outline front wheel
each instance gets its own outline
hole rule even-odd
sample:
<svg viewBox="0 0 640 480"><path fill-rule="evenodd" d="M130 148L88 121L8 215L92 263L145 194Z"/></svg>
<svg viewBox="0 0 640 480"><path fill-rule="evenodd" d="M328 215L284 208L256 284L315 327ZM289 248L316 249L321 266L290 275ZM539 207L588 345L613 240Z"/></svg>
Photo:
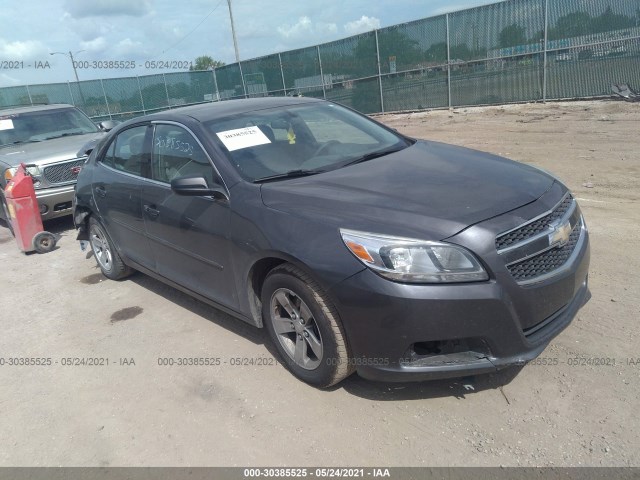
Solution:
<svg viewBox="0 0 640 480"><path fill-rule="evenodd" d="M118 280L130 275L134 271L124 263L107 234L101 223L92 216L89 219L89 241L98 265L104 276L113 280Z"/></svg>
<svg viewBox="0 0 640 480"><path fill-rule="evenodd" d="M316 387L325 388L340 382L354 371L344 330L336 310L320 287L310 276L291 265L284 265L273 270L265 280L262 291L262 306L263 320L272 341L289 370L300 379Z"/></svg>

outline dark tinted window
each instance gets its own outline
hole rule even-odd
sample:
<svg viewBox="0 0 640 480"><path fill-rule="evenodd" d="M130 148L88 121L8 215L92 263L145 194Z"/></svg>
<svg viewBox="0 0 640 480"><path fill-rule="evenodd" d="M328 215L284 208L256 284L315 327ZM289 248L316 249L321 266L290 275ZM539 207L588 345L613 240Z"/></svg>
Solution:
<svg viewBox="0 0 640 480"><path fill-rule="evenodd" d="M143 125L131 128L119 133L110 146L102 159L102 163L113 168L137 175L142 176L147 176L146 172L148 169L150 155L147 147L145 143L145 138L147 126Z"/></svg>

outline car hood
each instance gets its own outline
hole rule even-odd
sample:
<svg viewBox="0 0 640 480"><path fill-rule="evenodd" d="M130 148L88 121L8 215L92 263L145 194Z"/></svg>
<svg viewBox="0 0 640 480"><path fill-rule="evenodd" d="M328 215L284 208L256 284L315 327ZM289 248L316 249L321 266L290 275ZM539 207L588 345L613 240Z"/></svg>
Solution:
<svg viewBox="0 0 640 480"><path fill-rule="evenodd" d="M106 133L102 132L96 132L87 134L70 136L38 142L19 144L12 146L7 146L0 148L0 161L7 167L17 166L21 163L34 164L46 164L78 158L78 152L86 143L96 138L102 137Z"/></svg>
<svg viewBox="0 0 640 480"><path fill-rule="evenodd" d="M263 202L268 207L337 227L432 240L445 239L476 223L520 207L539 198L553 185L554 179L538 169L486 153L434 142L420 141L399 152L358 164L317 175L263 184L261 190Z"/></svg>

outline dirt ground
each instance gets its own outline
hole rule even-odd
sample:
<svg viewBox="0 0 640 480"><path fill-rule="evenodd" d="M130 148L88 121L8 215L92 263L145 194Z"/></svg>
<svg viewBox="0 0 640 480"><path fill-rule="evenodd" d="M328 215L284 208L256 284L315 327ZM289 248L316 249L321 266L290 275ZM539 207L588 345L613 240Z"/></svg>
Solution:
<svg viewBox="0 0 640 480"><path fill-rule="evenodd" d="M279 364L236 366L236 357L273 359L272 351L263 333L142 274L118 283L104 279L87 253L80 250L69 218L46 225L60 235L59 249L44 255L21 255L6 228L0 227L1 305L0 357L6 360L0 368L0 466L509 466L640 466L639 376L640 262L640 105L620 102L577 102L478 108L380 116L381 120L405 133L493 152L552 171L571 187L583 210L592 238L591 288L593 297L574 321L542 354L543 362L494 375L458 380L411 384L379 384L353 376L329 392L316 390L295 379ZM219 366L160 366L158 358L198 357L222 359ZM8 366L9 358L51 358L51 366ZM68 366L66 358L103 358L110 364L99 366Z"/></svg>

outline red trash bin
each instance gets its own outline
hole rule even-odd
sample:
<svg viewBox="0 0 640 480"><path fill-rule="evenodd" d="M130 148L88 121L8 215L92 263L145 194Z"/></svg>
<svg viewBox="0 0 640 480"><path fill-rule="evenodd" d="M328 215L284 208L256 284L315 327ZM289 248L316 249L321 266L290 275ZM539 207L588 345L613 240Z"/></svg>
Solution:
<svg viewBox="0 0 640 480"><path fill-rule="evenodd" d="M40 253L51 251L55 247L56 238L52 233L44 231L43 225L33 185L33 177L28 173L26 164L22 163L13 177L7 184L4 191L11 222L19 249L24 252L36 251Z"/></svg>

